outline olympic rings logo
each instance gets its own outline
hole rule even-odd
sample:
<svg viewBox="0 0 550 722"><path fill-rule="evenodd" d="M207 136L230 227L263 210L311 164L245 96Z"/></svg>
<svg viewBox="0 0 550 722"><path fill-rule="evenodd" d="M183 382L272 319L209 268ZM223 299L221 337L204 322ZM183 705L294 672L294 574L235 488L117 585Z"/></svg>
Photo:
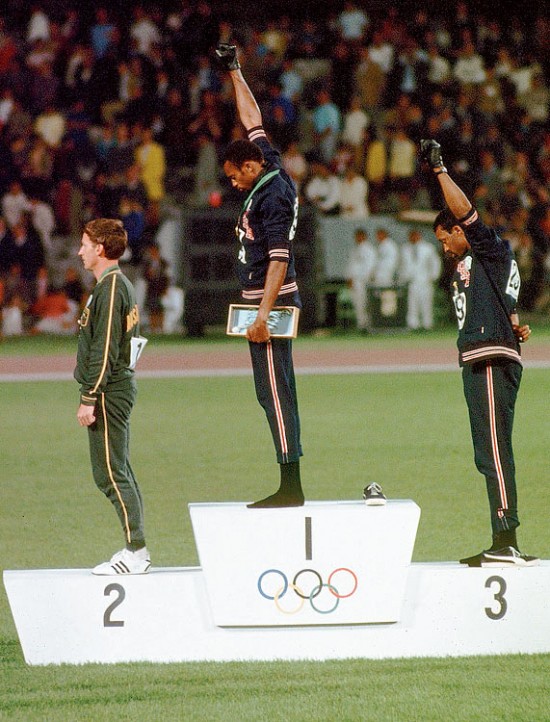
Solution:
<svg viewBox="0 0 550 722"><path fill-rule="evenodd" d="M267 569L259 576L257 584L258 590L262 597L274 603L279 612L288 615L294 615L301 611L307 599L312 609L319 614L330 614L336 610L341 600L351 597L356 591L358 586L358 580L356 575L350 568L340 567L331 572L325 584L319 572L308 568L297 571L291 583L284 572L278 569ZM281 604L281 599L286 595L289 589L294 592L299 601L294 605L289 606ZM320 597L325 589L328 593L322 597L330 600L330 605L321 602ZM307 583L307 576L312 576L313 580L308 583L309 592L304 588ZM297 585L301 578L302 586Z"/></svg>

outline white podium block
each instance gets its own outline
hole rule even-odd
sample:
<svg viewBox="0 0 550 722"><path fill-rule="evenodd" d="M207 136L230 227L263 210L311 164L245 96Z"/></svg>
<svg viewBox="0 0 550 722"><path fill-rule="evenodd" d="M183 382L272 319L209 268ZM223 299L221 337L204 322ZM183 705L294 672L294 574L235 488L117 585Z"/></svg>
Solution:
<svg viewBox="0 0 550 722"><path fill-rule="evenodd" d="M4 581L10 605L26 661L30 664L138 661L177 661L183 659L202 659L204 652L203 630L206 623L204 613L208 604L199 568L161 568L144 575L113 577L92 575L89 569L4 571ZM196 632L201 639L196 645Z"/></svg>
<svg viewBox="0 0 550 722"><path fill-rule="evenodd" d="M454 562L413 564L409 567L400 621L393 624L325 625L274 627L217 627L210 612L205 576L200 568L153 569L149 575L130 577L94 577L89 570L48 570L4 571L4 582L26 663L33 665L132 662L315 660L355 658L372 659L550 652L550 616L547 601L550 597L550 560L535 568L471 569Z"/></svg>
<svg viewBox="0 0 550 722"><path fill-rule="evenodd" d="M420 508L411 500L389 500L385 506L371 507L360 501L309 502L302 507L278 509L248 509L243 503L190 504L189 508L200 561L204 575L214 622L220 626L275 626L386 623L399 621L405 586L420 515Z"/></svg>

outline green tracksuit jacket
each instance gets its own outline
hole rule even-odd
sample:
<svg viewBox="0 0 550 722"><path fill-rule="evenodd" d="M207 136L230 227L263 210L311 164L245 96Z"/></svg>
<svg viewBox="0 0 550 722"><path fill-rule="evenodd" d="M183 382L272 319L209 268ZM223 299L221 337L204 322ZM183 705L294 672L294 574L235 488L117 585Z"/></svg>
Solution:
<svg viewBox="0 0 550 722"><path fill-rule="evenodd" d="M139 334L139 313L132 284L121 272L118 265L106 270L99 279L80 318L80 330L78 342L77 363L74 375L81 388L81 403L87 405L95 405L99 394L104 391L112 384L133 378L134 372L130 367L130 338Z"/></svg>

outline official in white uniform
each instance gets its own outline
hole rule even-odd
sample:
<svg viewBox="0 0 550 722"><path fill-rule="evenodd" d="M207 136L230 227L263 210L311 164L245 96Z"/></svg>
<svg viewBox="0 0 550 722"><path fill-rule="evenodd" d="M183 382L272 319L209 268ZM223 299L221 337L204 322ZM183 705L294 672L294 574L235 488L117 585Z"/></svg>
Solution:
<svg viewBox="0 0 550 722"><path fill-rule="evenodd" d="M376 233L377 244L376 247L376 262L373 274L373 287L385 288L394 286L399 263L399 250L396 242L392 239L384 228L377 228Z"/></svg>
<svg viewBox="0 0 550 722"><path fill-rule="evenodd" d="M439 278L442 270L440 256L434 245L422 239L421 233L414 229L409 232L408 242L402 249L400 277L401 283L408 285L407 325L411 330L423 329L430 330L433 326L433 308L434 284Z"/></svg>
<svg viewBox="0 0 550 722"><path fill-rule="evenodd" d="M376 251L373 245L369 242L366 231L362 228L358 228L355 232L355 244L349 256L347 270L347 278L358 329L365 331L369 330L370 321L367 304L367 288L372 276L376 262Z"/></svg>

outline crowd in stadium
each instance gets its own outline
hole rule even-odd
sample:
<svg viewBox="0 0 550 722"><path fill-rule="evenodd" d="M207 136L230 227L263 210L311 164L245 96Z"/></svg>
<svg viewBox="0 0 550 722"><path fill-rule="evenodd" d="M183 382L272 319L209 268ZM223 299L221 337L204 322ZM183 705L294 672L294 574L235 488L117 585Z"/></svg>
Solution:
<svg viewBox="0 0 550 722"><path fill-rule="evenodd" d="M235 194L221 178L219 161L227 142L241 135L226 75L217 68L213 51L218 42L237 42L241 64L262 110L265 128L283 153L285 166L300 188L303 202L315 205L320 213L360 219L371 213L392 213L415 207L439 208L441 199L418 164L418 140L435 137L443 146L450 171L489 222L513 243L523 279L522 309L544 309L549 294L550 206L550 67L548 49L550 22L543 9L504 17L461 0L437 13L430 2L403 13L399 2L373 8L360 0L327 4L328 12L276 13L250 23L216 0L182 0L168 4L129 2L123 13L100 3L85 11L68 1L25 3L8 0L0 10L0 303L5 319L20 314L25 330L50 328L37 323L49 314L67 313L67 331L85 292L79 274L69 266L63 284L51 282L64 249L59 239L79 238L84 222L97 217L121 217L128 232L132 263L151 278L151 288L163 289L167 272L152 242L168 201L200 207L218 206L233 199ZM333 189L331 205L324 204L327 187Z"/></svg>

